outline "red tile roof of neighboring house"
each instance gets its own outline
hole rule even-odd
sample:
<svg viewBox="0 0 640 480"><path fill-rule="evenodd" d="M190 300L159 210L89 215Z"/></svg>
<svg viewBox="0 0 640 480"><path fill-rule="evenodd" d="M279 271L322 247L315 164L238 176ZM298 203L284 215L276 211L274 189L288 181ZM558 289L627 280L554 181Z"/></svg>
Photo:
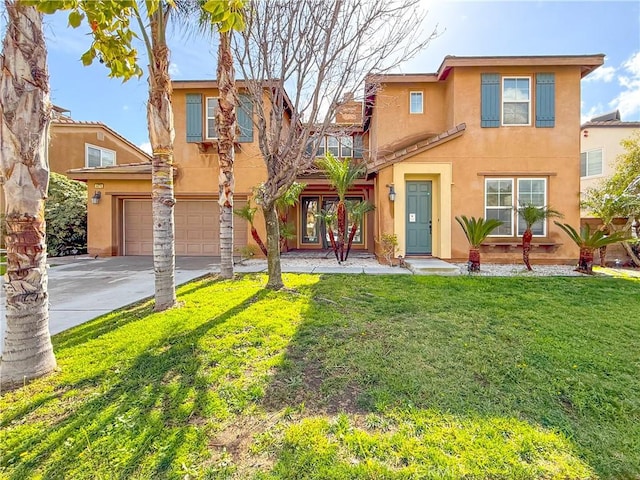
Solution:
<svg viewBox="0 0 640 480"><path fill-rule="evenodd" d="M466 128L466 124L462 123L450 129L437 135L431 135L415 142L408 146L399 148L391 153L387 155L380 157L368 164L368 173L377 172L382 168L398 162L422 152L441 145L462 135Z"/></svg>

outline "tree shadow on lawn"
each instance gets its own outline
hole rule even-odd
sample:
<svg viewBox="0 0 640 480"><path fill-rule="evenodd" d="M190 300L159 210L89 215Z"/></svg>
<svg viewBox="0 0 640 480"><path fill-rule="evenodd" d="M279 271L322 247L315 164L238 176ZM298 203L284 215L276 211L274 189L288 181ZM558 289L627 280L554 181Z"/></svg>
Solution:
<svg viewBox="0 0 640 480"><path fill-rule="evenodd" d="M585 298L597 301L597 290L590 287L590 279L560 279L544 283L537 279L496 279L398 278L368 277L366 283L338 282L328 276L314 286L314 299L265 395L263 405L270 411L295 408L304 412L302 416L348 414L354 428L370 415L383 416L390 412L435 412L443 422L449 417L475 430L484 422L498 421L513 426L514 431L505 433L505 442L526 424L531 432L550 435L567 447L569 458L592 465L605 476L625 476L637 474L638 458L619 459L635 447L617 436L632 428L640 432L633 418L633 400L615 386L631 375L632 366L601 356L602 351L632 348L638 337L638 327L633 327L630 338L620 334L633 323L628 321L611 335L620 313L628 308L629 285L608 281L601 285L611 303L596 310L584 309ZM291 441L279 452L275 478L304 467L304 461L315 457L309 452L327 447L320 439L314 445ZM552 457L559 452L546 445L548 457L541 460L553 467ZM608 375L606 385L601 384L601 375ZM615 310L606 316L611 305L622 308Z"/></svg>
<svg viewBox="0 0 640 480"><path fill-rule="evenodd" d="M75 400L80 406L68 405L65 412L50 412L60 418L44 428L39 428L19 443L8 448L0 462L0 466L12 466L11 480L29 478L37 473L44 478L92 478L93 474L125 479L136 475L151 479L167 475L177 457L181 457L179 464L186 465L207 448L204 433L193 427L205 417L219 416L221 420L230 414L216 392L211 391L211 382L206 373L208 360L200 356L198 342L213 329L231 319L265 297L267 292L260 290L232 308L214 317L192 330L159 338L155 348L142 352L127 369L107 377L103 372L67 385L64 393L72 392L93 385L96 389L87 401ZM28 412L44 404L40 401L20 412ZM30 422L47 421L37 415Z"/></svg>

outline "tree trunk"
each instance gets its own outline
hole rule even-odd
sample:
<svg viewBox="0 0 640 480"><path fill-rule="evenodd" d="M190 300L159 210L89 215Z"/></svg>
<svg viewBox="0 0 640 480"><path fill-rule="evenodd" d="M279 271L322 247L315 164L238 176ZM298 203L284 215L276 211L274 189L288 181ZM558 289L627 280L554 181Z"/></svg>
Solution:
<svg viewBox="0 0 640 480"><path fill-rule="evenodd" d="M18 387L25 382L44 375L54 370L56 366L49 330L44 206L48 188L49 174L46 152L51 111L45 41L42 25L42 15L32 7L26 7L17 2L6 0L5 4L8 21L3 47L3 55L0 59L0 173L4 180L6 227L7 271L5 276L6 308L6 328L2 357L0 363L0 390Z"/></svg>
<svg viewBox="0 0 640 480"><path fill-rule="evenodd" d="M267 247L268 253L267 257L268 273L268 277L267 288L275 290L281 289L284 285L282 279L279 245L279 224L277 211L273 203L263 207L263 212L265 219L267 238Z"/></svg>
<svg viewBox="0 0 640 480"><path fill-rule="evenodd" d="M233 262L233 209L234 175L233 169L235 152L234 144L236 136L236 99L235 74L230 43L231 32L221 32L218 53L217 77L219 91L217 121L218 134L219 180L220 232L221 276L225 278L232 278L234 273Z"/></svg>
<svg viewBox="0 0 640 480"><path fill-rule="evenodd" d="M337 207L337 216L338 230L337 249L339 254L340 262L345 261L344 254L344 243L346 232L346 226L347 218L346 206L343 200L339 200Z"/></svg>
<svg viewBox="0 0 640 480"><path fill-rule="evenodd" d="M147 116L150 141L153 150L152 177L153 250L155 279L155 311L163 311L176 305L175 280L174 207L175 203L173 180L173 158L174 126L171 100L172 92L169 73L169 50L164 41L164 21L158 21L158 16L164 14L160 7L151 19L152 46L152 56L149 69L149 100L147 106Z"/></svg>
<svg viewBox="0 0 640 480"><path fill-rule="evenodd" d="M339 256L338 247L335 241L333 229L331 228L330 224L326 224L328 225L326 226L332 250L333 250L335 255L338 262L339 263L341 262Z"/></svg>
<svg viewBox="0 0 640 480"><path fill-rule="evenodd" d="M581 248L580 251L579 262L578 267L576 270L582 273L588 274L592 274L593 259L594 255L593 249L589 248Z"/></svg>
<svg viewBox="0 0 640 480"><path fill-rule="evenodd" d="M359 222L355 221L355 218L351 229L348 240L346 253L345 257L345 261L347 260L352 246L353 240L357 232L357 230Z"/></svg>
<svg viewBox="0 0 640 480"><path fill-rule="evenodd" d="M468 270L471 272L476 272L480 270L481 263L480 262L480 250L477 248L470 248L469 251Z"/></svg>
<svg viewBox="0 0 640 480"><path fill-rule="evenodd" d="M523 253L523 261L528 271L532 270L529 259L530 252L531 248L532 232L529 228L524 232L522 240L523 244L522 243Z"/></svg>
<svg viewBox="0 0 640 480"><path fill-rule="evenodd" d="M602 267L606 267L606 258L607 246L603 246L599 248L600 266Z"/></svg>

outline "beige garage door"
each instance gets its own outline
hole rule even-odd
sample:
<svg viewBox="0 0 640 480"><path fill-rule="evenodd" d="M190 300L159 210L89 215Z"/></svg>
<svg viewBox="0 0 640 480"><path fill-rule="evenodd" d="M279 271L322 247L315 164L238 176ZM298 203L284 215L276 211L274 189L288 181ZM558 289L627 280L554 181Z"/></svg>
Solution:
<svg viewBox="0 0 640 480"><path fill-rule="evenodd" d="M175 254L183 256L219 256L219 208L217 202L212 200L182 200L178 199L175 208ZM152 209L150 200L124 200L124 233L125 255L153 255L152 227ZM247 222L234 216L234 243L236 248L247 244ZM235 201L235 208L241 208L246 202Z"/></svg>

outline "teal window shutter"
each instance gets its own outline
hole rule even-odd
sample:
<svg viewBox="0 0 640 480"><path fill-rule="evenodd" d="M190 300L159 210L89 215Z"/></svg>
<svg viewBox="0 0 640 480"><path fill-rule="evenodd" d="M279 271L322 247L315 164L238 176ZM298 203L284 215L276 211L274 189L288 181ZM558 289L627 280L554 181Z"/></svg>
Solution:
<svg viewBox="0 0 640 480"><path fill-rule="evenodd" d="M201 142L203 135L202 94L186 94L186 132L187 142Z"/></svg>
<svg viewBox="0 0 640 480"><path fill-rule="evenodd" d="M545 127L547 128L555 126L555 74L551 73L540 73L536 75L536 127Z"/></svg>
<svg viewBox="0 0 640 480"><path fill-rule="evenodd" d="M358 159L363 158L363 135L361 134L355 134L353 137L353 158L354 158Z"/></svg>
<svg viewBox="0 0 640 480"><path fill-rule="evenodd" d="M481 127L500 127L500 78L498 74L481 74Z"/></svg>
<svg viewBox="0 0 640 480"><path fill-rule="evenodd" d="M253 105L250 96L245 94L239 94L239 104L237 110L237 120L239 131L238 142L249 143L253 142Z"/></svg>

